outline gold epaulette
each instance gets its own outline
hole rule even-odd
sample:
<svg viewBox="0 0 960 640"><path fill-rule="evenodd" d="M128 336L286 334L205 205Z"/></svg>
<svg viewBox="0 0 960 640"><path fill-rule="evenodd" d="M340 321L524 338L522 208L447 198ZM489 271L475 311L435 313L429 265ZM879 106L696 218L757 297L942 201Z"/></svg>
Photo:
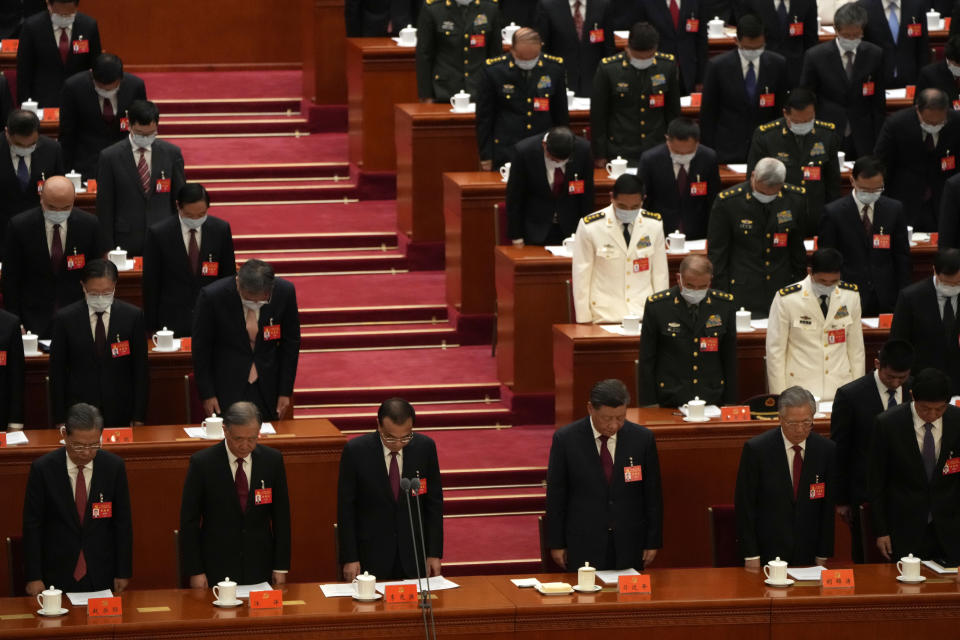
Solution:
<svg viewBox="0 0 960 640"><path fill-rule="evenodd" d="M589 224L596 221L604 218L606 214L602 211L598 211L588 215L583 218L585 224Z"/></svg>
<svg viewBox="0 0 960 640"><path fill-rule="evenodd" d="M802 290L802 286L799 282L780 289L779 293L782 297Z"/></svg>
<svg viewBox="0 0 960 640"><path fill-rule="evenodd" d="M655 53L656 57L671 61L675 60L675 56L672 54L660 52L659 51Z"/></svg>
<svg viewBox="0 0 960 640"><path fill-rule="evenodd" d="M766 131L770 129L782 126L782 119L778 119L773 121L762 124L758 127L760 131Z"/></svg>
<svg viewBox="0 0 960 640"><path fill-rule="evenodd" d="M789 191L793 191L797 193L803 194L807 193L805 187L788 184L783 184L783 188Z"/></svg>
<svg viewBox="0 0 960 640"><path fill-rule="evenodd" d="M743 186L738 186L736 187L732 187L721 192L717 195L720 199L724 199L743 192Z"/></svg>
<svg viewBox="0 0 960 640"><path fill-rule="evenodd" d="M653 294L648 297L648 302L653 302L671 297L671 291L668 289L663 291Z"/></svg>
<svg viewBox="0 0 960 640"><path fill-rule="evenodd" d="M836 128L835 123L826 121L815 120L815 126L819 126L833 130Z"/></svg>
<svg viewBox="0 0 960 640"><path fill-rule="evenodd" d="M662 216L658 213L645 210L641 210L642 214L645 217L657 220L662 220Z"/></svg>
<svg viewBox="0 0 960 640"><path fill-rule="evenodd" d="M622 54L614 54L616 55L609 56L602 59L601 62L605 64L613 62L619 62L622 57Z"/></svg>
<svg viewBox="0 0 960 640"><path fill-rule="evenodd" d="M849 283L841 280L838 284L839 288L844 289L855 292L858 291L858 286L854 283Z"/></svg>
<svg viewBox="0 0 960 640"><path fill-rule="evenodd" d="M710 289L709 294L710 296L732 301L734 300L734 296L730 293L714 289Z"/></svg>
<svg viewBox="0 0 960 640"><path fill-rule="evenodd" d="M541 54L543 58L561 64L564 62L562 57L552 55L548 54Z"/></svg>
<svg viewBox="0 0 960 640"><path fill-rule="evenodd" d="M507 55L497 56L499 57L490 58L486 60L486 65L492 65L499 62L505 61L508 57Z"/></svg>

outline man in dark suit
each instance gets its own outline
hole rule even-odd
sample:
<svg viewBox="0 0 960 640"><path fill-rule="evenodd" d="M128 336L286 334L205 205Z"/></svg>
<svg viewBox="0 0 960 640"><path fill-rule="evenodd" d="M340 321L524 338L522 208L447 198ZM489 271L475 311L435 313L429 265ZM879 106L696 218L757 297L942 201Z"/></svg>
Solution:
<svg viewBox="0 0 960 640"><path fill-rule="evenodd" d="M868 501L867 482L868 454L877 416L909 400L906 384L913 363L914 351L910 344L901 340L890 340L882 346L878 358L874 360L875 370L839 388L835 394L831 416L831 438L836 444L837 466L836 511L851 529L852 559L858 563L865 562L861 538L860 506Z"/></svg>
<svg viewBox="0 0 960 640"><path fill-rule="evenodd" d="M960 113L951 110L948 96L940 89L927 89L917 94L916 106L901 110L886 119L878 138L875 153L887 167L888 196L902 202L907 218L907 223L917 231L937 231L941 194L945 181L957 173L960 163L957 159L960 153Z"/></svg>
<svg viewBox="0 0 960 640"><path fill-rule="evenodd" d="M895 559L911 554L918 558L934 560L946 566L956 566L960 559L960 460L960 409L949 404L953 386L948 376L938 369L923 369L914 377L911 387L912 402L902 404L877 418L869 453L868 490L877 547L886 559Z"/></svg>
<svg viewBox="0 0 960 640"><path fill-rule="evenodd" d="M65 165L70 169L81 173L84 178L97 178L99 153L107 147L126 138L129 131L129 120L126 114L133 101L147 99L144 81L137 76L124 72L121 58L109 53L98 56L91 71L81 71L67 79L61 92L60 131L59 141L63 149Z"/></svg>
<svg viewBox="0 0 960 640"><path fill-rule="evenodd" d="M944 184L941 196L938 225L938 248L960 247L960 174L956 174L947 180Z"/></svg>
<svg viewBox="0 0 960 640"><path fill-rule="evenodd" d="M39 121L35 113L17 110L11 113L6 122L5 136L0 139L0 228L5 229L10 219L16 214L39 205L40 201L39 191L43 180L54 175L64 175L61 147L55 140L39 134Z"/></svg>
<svg viewBox="0 0 960 640"><path fill-rule="evenodd" d="M24 414L23 409L24 400L25 364L19 319L9 312L0 310L0 428L5 424L8 431L23 429Z"/></svg>
<svg viewBox="0 0 960 640"><path fill-rule="evenodd" d="M746 567L756 568L778 557L792 565L824 565L834 552L834 505L836 485L836 448L833 442L812 431L814 415L817 409L813 395L802 387L794 386L784 390L779 397L779 426L746 441L740 458L735 497L737 536Z"/></svg>
<svg viewBox="0 0 960 640"><path fill-rule="evenodd" d="M8 81L4 75L0 73L0 122L5 122L14 108L13 102Z"/></svg>
<svg viewBox="0 0 960 640"><path fill-rule="evenodd" d="M116 595L125 590L131 578L133 547L131 510L125 466L122 458L100 448L103 420L98 410L89 404L79 403L70 407L62 433L65 446L39 457L31 464L24 501L23 528L26 592L33 597L52 585L66 592L86 592L109 589Z"/></svg>
<svg viewBox="0 0 960 640"><path fill-rule="evenodd" d="M572 572L587 563L600 570L628 569L642 570L653 562L662 543L663 504L658 456L653 431L625 419L630 394L620 380L611 379L595 383L587 407L589 416L560 428L554 435L548 463L546 520L547 544L555 563Z"/></svg>
<svg viewBox="0 0 960 640"><path fill-rule="evenodd" d="M534 245L557 245L574 232L580 219L592 211L594 204L593 169L589 143L578 137L567 127L555 127L544 136L538 134L524 139L516 145L506 192L508 233L515 246Z"/></svg>
<svg viewBox="0 0 960 640"><path fill-rule="evenodd" d="M539 0L535 20L535 27L543 39L543 51L563 59L567 74L567 89L574 91L577 96L590 97L593 92L593 81L600 59L616 53L608 0L574 0L573 5L567 0Z"/></svg>
<svg viewBox="0 0 960 640"><path fill-rule="evenodd" d="M74 207L75 192L72 182L63 176L54 176L46 181L41 198L41 206L21 213L11 219L5 234L3 268L0 274L4 307L19 317L24 328L45 339L51 336L53 315L58 309L83 299L83 291L80 283L82 270L86 263L100 257L103 253L99 246L98 222L95 216Z"/></svg>
<svg viewBox="0 0 960 640"><path fill-rule="evenodd" d="M39 103L40 108L59 106L61 89L67 78L80 71L91 68L93 62L101 52L100 36L96 19L78 12L79 0L47 0L48 11L38 13L25 20L22 26L17 54L17 99L21 102L31 98Z"/></svg>
<svg viewBox="0 0 960 640"><path fill-rule="evenodd" d="M427 436L414 433L415 411L403 398L391 398L381 404L377 414L378 431L351 439L344 448L341 458L337 491L339 548L344 580L351 581L364 570L380 580L389 580L441 575L441 560L443 549L443 502L440 472L435 443ZM406 500L418 501L422 515L425 540L416 531L416 540L412 539ZM421 487L406 497L400 489L400 478L420 479ZM426 549L426 568L420 559L421 549Z"/></svg>
<svg viewBox="0 0 960 640"><path fill-rule="evenodd" d="M886 106L883 61L883 53L879 46L861 40L868 15L863 7L854 3L847 3L835 11L834 24L838 36L835 40L821 43L809 49L804 58L800 84L813 92L817 97L816 112L820 119L834 123L841 142L841 149L850 157L859 157L872 152L880 129L886 116Z"/></svg>
<svg viewBox="0 0 960 640"><path fill-rule="evenodd" d="M192 335L192 355L196 382L206 415L221 414L221 409L241 400L253 402L268 419L283 419L289 408L295 380L300 346L300 326L295 288L288 280L275 278L272 266L262 261L252 258L242 265L235 278L224 278L200 290L195 307Z"/></svg>
<svg viewBox="0 0 960 640"><path fill-rule="evenodd" d="M188 183L181 188L177 197L178 215L158 223L147 230L144 254L143 289L147 330L152 332L165 327L175 332L175 336L191 336L193 313L196 300L201 288L222 278L234 277L236 273L236 263L230 223L207 214L210 202L207 190L200 183Z"/></svg>
<svg viewBox="0 0 960 640"><path fill-rule="evenodd" d="M417 23L419 3L411 0L346 0L345 5L345 17L347 37L381 37L398 35L400 29Z"/></svg>
<svg viewBox="0 0 960 640"><path fill-rule="evenodd" d="M148 101L137 100L132 103L127 111L131 135L106 148L100 153L97 177L97 214L100 220L101 244L107 251L118 245L134 256L142 255L146 231L148 227L176 214L175 197L185 182L183 157L180 148L166 141L157 139L159 112L155 104Z"/></svg>
<svg viewBox="0 0 960 640"><path fill-rule="evenodd" d="M884 168L882 162L874 156L863 156L855 162L852 174L853 192L828 204L820 221L817 246L835 248L843 254L842 280L857 285L860 294L862 310L866 318L893 311L900 291L912 282L910 250L903 207L899 202L882 195L884 184Z"/></svg>
<svg viewBox="0 0 960 640"><path fill-rule="evenodd" d="M817 0L790 0L789 4L782 0L741 0L734 5L739 7L738 17L748 14L756 15L763 22L767 49L785 56L787 64L787 81L790 88L798 86L803 58L805 51L818 43Z"/></svg>
<svg viewBox="0 0 960 640"><path fill-rule="evenodd" d="M934 275L904 288L898 298L890 331L890 338L905 340L913 345L916 353L915 370L934 368L947 372L953 384L953 394L960 394L960 346L958 342L958 299L960 295L960 249L940 249L934 259Z"/></svg>
<svg viewBox="0 0 960 640"><path fill-rule="evenodd" d="M709 57L708 52L707 22L716 15L705 10L706 1L700 0L674 0L667 2L660 0L639 0L631 4L636 14L629 23L646 22L654 26L660 35L659 50L664 53L671 54L677 59L680 71L680 85L685 95L696 91L703 82L705 68Z"/></svg>
<svg viewBox="0 0 960 640"><path fill-rule="evenodd" d="M139 426L145 422L149 383L145 331L142 311L134 306L114 298L118 276L116 265L104 259L94 259L85 264L81 278L85 299L62 308L54 315L49 370L52 411L55 424L63 424L68 407L78 402L93 404L101 411L105 425L109 427Z"/></svg>
<svg viewBox="0 0 960 640"><path fill-rule="evenodd" d="M908 84L915 84L919 71L928 61L930 51L928 33L925 15L927 9L925 3L920 0L902 0L895 2L888 0L856 0L868 13L868 20L863 36L867 41L882 47L884 54L884 66L886 73L885 84L887 88L904 86Z"/></svg>
<svg viewBox="0 0 960 640"><path fill-rule="evenodd" d="M723 53L711 59L706 67L700 114L703 144L717 151L719 163L742 163L746 161L751 136L758 126L781 116L789 89L785 57L765 49L765 38L762 24L756 16L747 15L739 19L737 26L737 49Z"/></svg>
<svg viewBox="0 0 960 640"><path fill-rule="evenodd" d="M180 517L181 566L192 588L206 589L229 577L240 585L269 582L276 587L284 584L290 567L291 527L288 491L283 454L275 449L257 444L263 419L255 405L248 402L236 402L223 415L224 441L192 455L183 488Z"/></svg>
<svg viewBox="0 0 960 640"><path fill-rule="evenodd" d="M638 174L647 188L645 208L662 216L665 234L677 230L685 234L688 239L701 239L706 237L709 215L714 200L721 189L716 152L712 149L700 144L700 127L694 122L686 118L677 118L668 125L665 143L652 148L641 156Z"/></svg>
<svg viewBox="0 0 960 640"><path fill-rule="evenodd" d="M944 46L944 59L930 63L921 69L917 80L916 91L921 91L927 88L936 88L946 92L955 110L960 98L960 35L951 35Z"/></svg>

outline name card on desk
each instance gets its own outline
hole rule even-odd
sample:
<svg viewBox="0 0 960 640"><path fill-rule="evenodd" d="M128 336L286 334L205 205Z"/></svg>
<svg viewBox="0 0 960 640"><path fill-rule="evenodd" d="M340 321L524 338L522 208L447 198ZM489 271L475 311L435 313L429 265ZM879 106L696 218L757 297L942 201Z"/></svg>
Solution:
<svg viewBox="0 0 960 640"><path fill-rule="evenodd" d="M60 108L55 108L48 107L43 109L43 121L59 121L60 117Z"/></svg>
<svg viewBox="0 0 960 640"><path fill-rule="evenodd" d="M252 591L249 598L251 609L280 609L283 605L282 595L280 590L266 590L262 591Z"/></svg>
<svg viewBox="0 0 960 640"><path fill-rule="evenodd" d="M823 570L821 574L821 586L825 588L853 588L855 585L853 569L839 569L837 570Z"/></svg>
<svg viewBox="0 0 960 640"><path fill-rule="evenodd" d="M102 434L102 441L104 444L127 443L133 443L133 429L129 427L123 428L104 428Z"/></svg>
<svg viewBox="0 0 960 640"><path fill-rule="evenodd" d="M121 597L117 596L112 597L96 598L90 598L88 601L88 617L101 617L118 616L122 615L122 606Z"/></svg>
<svg viewBox="0 0 960 640"><path fill-rule="evenodd" d="M0 51L7 53L15 53L18 51L18 47L19 41L16 39L4 39L0 41Z"/></svg>
<svg viewBox="0 0 960 640"><path fill-rule="evenodd" d="M651 594L650 576L642 574L640 575L629 575L619 576L618 581L618 587L619 593L626 594Z"/></svg>
<svg viewBox="0 0 960 640"><path fill-rule="evenodd" d="M0 448L2 448L6 447L6 433L0 433Z"/></svg>
<svg viewBox="0 0 960 640"><path fill-rule="evenodd" d="M879 318L878 327L881 328L887 329L891 328L892 324L893 314L891 313L880 313Z"/></svg>
<svg viewBox="0 0 960 640"><path fill-rule="evenodd" d="M179 351L184 352L190 352L192 348L192 337L185 337L180 339L180 347Z"/></svg>
<svg viewBox="0 0 960 640"><path fill-rule="evenodd" d="M417 592L417 586L412 584L397 584L395 585L386 585L384 591L385 602L390 603L401 603L416 602L418 597Z"/></svg>
<svg viewBox="0 0 960 640"><path fill-rule="evenodd" d="M721 407L721 421L726 422L731 422L750 421L750 411L749 406L742 405L740 406L727 406Z"/></svg>

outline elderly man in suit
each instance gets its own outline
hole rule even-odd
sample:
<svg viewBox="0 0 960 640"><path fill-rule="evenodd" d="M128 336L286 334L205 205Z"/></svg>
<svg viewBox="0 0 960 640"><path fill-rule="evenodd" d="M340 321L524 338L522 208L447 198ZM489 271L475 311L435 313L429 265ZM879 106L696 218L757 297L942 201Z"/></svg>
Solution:
<svg viewBox="0 0 960 640"><path fill-rule="evenodd" d="M264 416L273 419L283 419L289 409L296 375L300 344L300 326L295 288L289 281L275 277L272 267L263 261L250 258L239 270L235 278L223 278L201 290L195 308L192 335L192 354L196 382L206 415L219 414L222 408L241 400L253 402Z"/></svg>
<svg viewBox="0 0 960 640"><path fill-rule="evenodd" d="M438 458L434 441L427 436L414 432L415 409L404 399L395 397L384 401L377 411L377 431L349 440L341 457L337 491L340 556L344 579L350 581L365 570L381 579L399 579L441 575L441 561L443 549L443 500ZM422 514L424 540L416 530L416 539L411 538L406 500L419 501ZM420 479L421 486L405 497L400 487L401 478ZM426 568L419 559L421 549L426 549Z"/></svg>
<svg viewBox="0 0 960 640"><path fill-rule="evenodd" d="M250 402L236 402L223 415L224 441L191 455L183 490L180 515L181 566L192 588L206 589L229 577L240 584L254 584L268 581L275 586L283 585L291 565L291 519L283 453L257 443L262 421L258 408Z"/></svg>
<svg viewBox="0 0 960 640"><path fill-rule="evenodd" d="M185 181L183 156L179 147L157 138L159 111L153 102L138 100L132 103L127 112L129 121L130 135L103 150L100 155L97 177L97 214L101 223L101 244L107 250L119 245L130 255L142 255L147 228L177 214L175 198Z"/></svg>
<svg viewBox="0 0 960 640"><path fill-rule="evenodd" d="M940 370L928 368L920 371L913 379L910 394L912 399L877 417L870 449L870 464L868 474L868 492L877 547L885 558L893 559L912 554L916 557L940 562L945 566L956 566L960 559L960 456L960 409L948 403L953 392L950 378Z"/></svg>
<svg viewBox="0 0 960 640"><path fill-rule="evenodd" d="M920 69L927 63L930 54L929 37L926 20L927 3L917 0L858 0L858 4L868 11L868 20L864 33L864 39L881 47L884 54L885 84L887 88L904 86L915 83Z"/></svg>
<svg viewBox="0 0 960 640"><path fill-rule="evenodd" d="M927 88L936 88L946 92L955 110L958 105L958 98L960 98L960 50L960 35L950 35L944 47L944 58L924 66L920 71L916 86L916 91L921 91Z"/></svg>
<svg viewBox="0 0 960 640"><path fill-rule="evenodd" d="M867 474L869 445L873 435L877 416L910 400L907 384L914 358L914 351L910 344L901 340L889 340L883 346L874 362L875 370L840 387L835 394L831 416L831 439L835 442L837 455L837 512L851 529L852 559L859 564L865 561L861 538L860 506L868 501L867 486Z"/></svg>
<svg viewBox="0 0 960 640"><path fill-rule="evenodd" d="M543 51L563 59L567 72L567 88L579 96L588 97L592 96L594 76L601 59L616 52L612 27L612 19L609 0L575 0L572 4L567 0L538 0L534 26L543 39Z"/></svg>
<svg viewBox="0 0 960 640"><path fill-rule="evenodd" d="M169 218L149 228L147 232L144 255L143 291L147 328L150 332L166 327L179 336L191 336L193 313L196 300L201 288L220 279L236 276L236 264L231 229L228 222L207 214L210 202L208 191L199 183L188 183L181 188L177 196L178 216Z"/></svg>
<svg viewBox="0 0 960 640"><path fill-rule="evenodd" d="M81 274L86 263L100 257L103 253L99 245L98 221L95 216L74 207L75 195L73 183L63 176L55 176L46 180L41 198L41 206L18 214L9 223L5 236L3 267L0 277L4 307L19 317L24 328L44 338L50 338L53 314L61 308L82 299Z"/></svg>
<svg viewBox="0 0 960 640"><path fill-rule="evenodd" d="M66 167L81 173L84 178L97 178L99 153L107 147L126 138L129 131L129 120L127 113L133 101L147 99L144 81L133 74L125 73L121 59L111 53L104 53L97 57L91 70L80 71L66 80L61 94L60 129L59 141L63 148Z"/></svg>
<svg viewBox="0 0 960 640"><path fill-rule="evenodd" d="M834 507L836 484L836 448L833 442L812 431L814 415L817 409L813 395L803 387L793 386L783 391L779 398L779 425L747 441L741 455L736 485L735 504L738 539L746 568L756 568L777 557L793 565L824 565L834 552Z"/></svg>
<svg viewBox="0 0 960 640"><path fill-rule="evenodd" d="M23 532L26 590L29 595L35 596L51 585L68 592L85 592L110 589L116 594L123 592L131 579L133 547L131 508L125 466L122 458L100 448L103 420L98 410L89 404L80 403L70 407L62 430L64 446L39 457L31 464L24 501Z"/></svg>
<svg viewBox="0 0 960 640"><path fill-rule="evenodd" d="M80 71L90 69L94 61L101 52L100 36L96 19L77 11L80 0L47 0L48 11L38 13L26 19L22 25L17 53L17 96L20 103L30 98L38 102L41 108L59 106L61 89L66 79Z"/></svg>
<svg viewBox="0 0 960 640"><path fill-rule="evenodd" d="M641 570L653 562L662 543L663 503L658 455L653 432L642 426L625 420L629 394L622 381L611 379L597 382L591 391L587 407L589 416L558 429L554 435L548 462L546 519L547 543L555 563L568 570L575 570L586 562L600 570L635 568Z"/></svg>

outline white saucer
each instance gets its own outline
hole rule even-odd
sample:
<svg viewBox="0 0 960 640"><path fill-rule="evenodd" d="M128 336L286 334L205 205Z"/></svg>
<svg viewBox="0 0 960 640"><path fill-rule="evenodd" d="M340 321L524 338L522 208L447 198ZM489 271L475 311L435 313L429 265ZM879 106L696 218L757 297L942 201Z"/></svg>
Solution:
<svg viewBox="0 0 960 640"><path fill-rule="evenodd" d="M370 602L378 600L383 597L381 594L377 593L370 597L362 597L356 594L352 595L352 599L363 602Z"/></svg>
<svg viewBox="0 0 960 640"><path fill-rule="evenodd" d="M702 423L709 422L710 418L706 417L700 418L692 418L684 415L683 420L684 422L697 423Z"/></svg>
<svg viewBox="0 0 960 640"><path fill-rule="evenodd" d="M127 260L124 267L122 268L118 268L118 271L128 271L133 270L135 265L135 261L132 259L127 259Z"/></svg>
<svg viewBox="0 0 960 640"><path fill-rule="evenodd" d="M200 439L209 440L220 440L224 439L224 435L215 436L211 435L203 434L200 437Z"/></svg>
<svg viewBox="0 0 960 640"><path fill-rule="evenodd" d="M539 584L534 587L539 594L546 596L558 596L569 595L573 593L573 588L569 591L563 592L544 592Z"/></svg>
<svg viewBox="0 0 960 640"><path fill-rule="evenodd" d="M154 346L152 349L154 352L165 353L170 353L175 352L180 350L181 344L181 340L174 338L173 341L173 347L170 349L165 349Z"/></svg>
<svg viewBox="0 0 960 640"><path fill-rule="evenodd" d="M62 608L56 613L48 613L41 609L36 612L38 615L46 617L56 617L61 616L66 614L70 611L66 608Z"/></svg>
<svg viewBox="0 0 960 640"><path fill-rule="evenodd" d="M44 355L44 351L39 350L38 351L30 353L28 352L24 352L24 357L38 357Z"/></svg>
<svg viewBox="0 0 960 640"><path fill-rule="evenodd" d="M769 586L778 587L788 587L794 584L794 580L789 578L784 582L775 582L769 579L765 579L763 582Z"/></svg>
<svg viewBox="0 0 960 640"><path fill-rule="evenodd" d="M475 107L462 110L455 109L451 106L450 113L457 114L473 114L476 112Z"/></svg>
<svg viewBox="0 0 960 640"><path fill-rule="evenodd" d="M688 249L683 249L685 250L678 251L670 250L666 250L666 253L670 255L683 255L688 254L692 251Z"/></svg>
<svg viewBox="0 0 960 640"><path fill-rule="evenodd" d="M592 588L588 588L586 589L582 588L578 585L574 585L573 588L576 591L582 593L594 593L599 591L602 589L602 585L595 584Z"/></svg>
<svg viewBox="0 0 960 640"><path fill-rule="evenodd" d="M899 575L895 578L900 582L908 584L918 584L924 582L926 579L926 577L922 575L917 578L913 579L907 578L903 575Z"/></svg>
<svg viewBox="0 0 960 640"><path fill-rule="evenodd" d="M214 606L225 608L233 608L242 605L244 601L238 599L233 603L222 603L218 600L213 601Z"/></svg>
<svg viewBox="0 0 960 640"><path fill-rule="evenodd" d="M747 329L737 329L738 334L739 333L745 333L752 332L756 331L756 328L752 327L751 327Z"/></svg>

